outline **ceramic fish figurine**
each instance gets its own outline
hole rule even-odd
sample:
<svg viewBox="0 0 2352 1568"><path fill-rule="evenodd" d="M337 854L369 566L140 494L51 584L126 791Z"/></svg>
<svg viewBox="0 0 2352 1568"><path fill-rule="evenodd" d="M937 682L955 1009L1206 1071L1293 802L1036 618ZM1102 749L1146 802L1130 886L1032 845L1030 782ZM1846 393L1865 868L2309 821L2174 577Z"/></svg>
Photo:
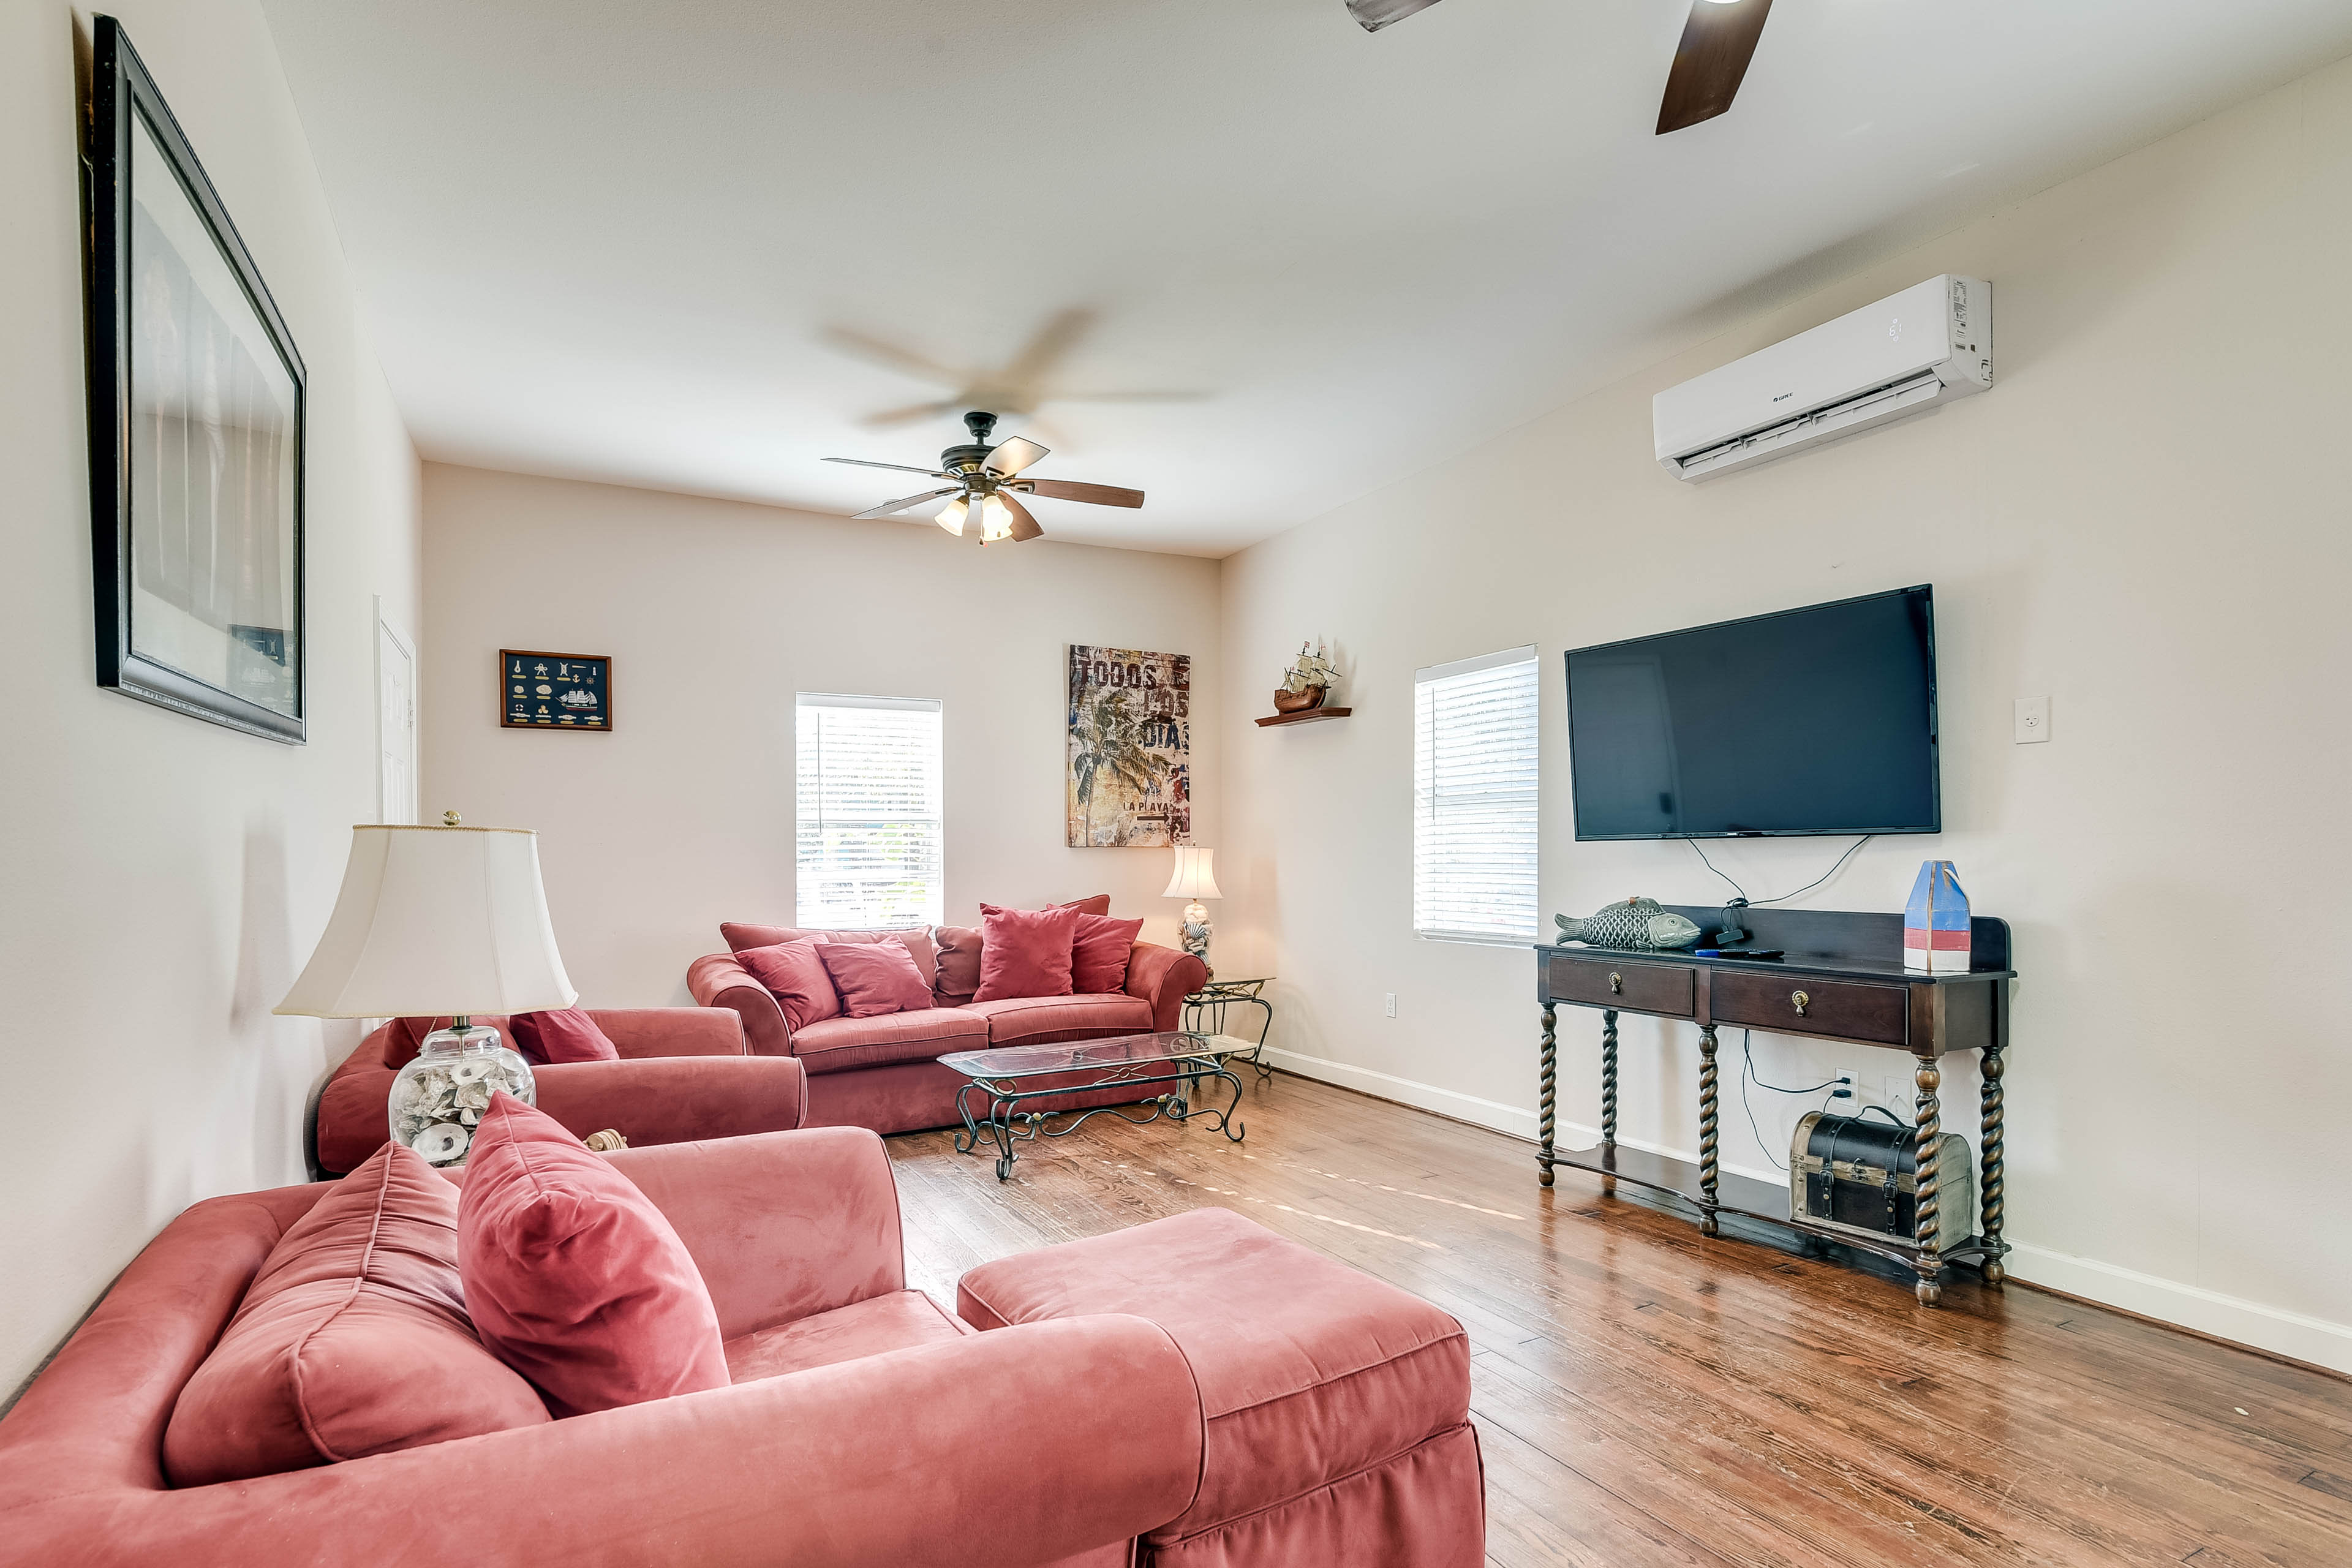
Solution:
<svg viewBox="0 0 2352 1568"><path fill-rule="evenodd" d="M1701 928L1685 917L1666 911L1653 899L1635 897L1606 907L1590 918L1579 920L1562 915L1554 918L1561 931L1555 945L1578 941L1594 946L1642 951L1690 947L1701 935Z"/></svg>

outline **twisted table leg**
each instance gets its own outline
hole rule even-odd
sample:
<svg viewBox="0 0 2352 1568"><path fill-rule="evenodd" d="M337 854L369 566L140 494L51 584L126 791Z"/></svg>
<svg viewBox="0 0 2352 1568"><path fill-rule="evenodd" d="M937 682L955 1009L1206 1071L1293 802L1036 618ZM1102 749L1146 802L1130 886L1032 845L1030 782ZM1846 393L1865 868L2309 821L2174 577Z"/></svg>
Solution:
<svg viewBox="0 0 2352 1568"><path fill-rule="evenodd" d="M1539 1110L1539 1179L1542 1185L1549 1187L1554 1184L1553 1157L1554 1148L1556 1087L1556 1009L1548 1003L1541 1012Z"/></svg>
<svg viewBox="0 0 2352 1568"><path fill-rule="evenodd" d="M1601 1109L1601 1134L1604 1146L1613 1147L1616 1142L1618 1121L1619 1014L1614 1009L1603 1011Z"/></svg>
<svg viewBox="0 0 2352 1568"><path fill-rule="evenodd" d="M1700 1107L1700 1181L1703 1207L1700 1227L1704 1235L1714 1236L1720 1232L1717 1213L1718 1163L1717 1031L1711 1023L1701 1029Z"/></svg>
<svg viewBox="0 0 2352 1568"><path fill-rule="evenodd" d="M1991 1250L1981 1267L1986 1284L2000 1289L2007 1277L2000 1251L2004 1221L2003 1094L2004 1056L1998 1048L1988 1047L1982 1052L1980 1103L1981 1116L1980 1152L1981 1170L1979 1232Z"/></svg>
<svg viewBox="0 0 2352 1568"><path fill-rule="evenodd" d="M1939 1089L1941 1072L1933 1058L1921 1058L1916 1070L1916 1232L1918 1247L1916 1295L1921 1304L1933 1307L1940 1301L1942 1265L1940 1259L1939 1161L1941 1140Z"/></svg>

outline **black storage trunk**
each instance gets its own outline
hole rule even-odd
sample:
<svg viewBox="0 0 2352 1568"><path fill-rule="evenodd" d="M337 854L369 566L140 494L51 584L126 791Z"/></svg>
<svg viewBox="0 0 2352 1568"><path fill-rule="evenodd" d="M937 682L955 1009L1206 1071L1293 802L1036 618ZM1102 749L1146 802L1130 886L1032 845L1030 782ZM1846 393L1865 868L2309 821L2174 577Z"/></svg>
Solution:
<svg viewBox="0 0 2352 1568"><path fill-rule="evenodd" d="M1916 1234L1916 1135L1914 1130L1884 1121L1813 1112L1800 1120L1792 1138L1790 1173L1791 1215L1864 1235L1913 1240ZM1942 1247L1953 1247L1973 1235L1975 1224L1974 1175L1969 1145L1959 1135L1946 1133L1938 1151L1938 1236Z"/></svg>

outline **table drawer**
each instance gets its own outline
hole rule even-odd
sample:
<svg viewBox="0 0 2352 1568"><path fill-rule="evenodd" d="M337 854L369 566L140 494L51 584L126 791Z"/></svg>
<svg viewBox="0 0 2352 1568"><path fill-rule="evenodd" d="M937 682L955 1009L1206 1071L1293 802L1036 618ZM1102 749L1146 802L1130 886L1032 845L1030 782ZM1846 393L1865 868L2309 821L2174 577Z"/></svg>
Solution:
<svg viewBox="0 0 2352 1568"><path fill-rule="evenodd" d="M1774 975L1717 970L1711 976L1711 1013L1716 1023L1900 1045L1907 1041L1908 992L1906 987L1807 978L1801 974Z"/></svg>
<svg viewBox="0 0 2352 1568"><path fill-rule="evenodd" d="M1555 956L1550 961L1550 994L1559 1000L1685 1018L1694 1016L1695 971L1690 968L1614 959Z"/></svg>

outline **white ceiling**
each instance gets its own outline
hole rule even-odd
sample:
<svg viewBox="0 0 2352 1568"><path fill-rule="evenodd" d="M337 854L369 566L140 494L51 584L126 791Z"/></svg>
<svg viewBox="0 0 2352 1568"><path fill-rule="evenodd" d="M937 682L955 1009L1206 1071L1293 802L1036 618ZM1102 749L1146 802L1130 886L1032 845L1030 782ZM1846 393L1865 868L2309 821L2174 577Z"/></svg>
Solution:
<svg viewBox="0 0 2352 1568"><path fill-rule="evenodd" d="M1164 395L1156 401L1049 401L1003 426L1056 448L1038 474L1146 488L1143 512L1037 502L1053 537L1221 555L1535 416L1625 368L1629 353L1806 288L1863 258L2352 51L2352 5L2323 0L1780 0L1733 111L1665 139L1650 133L1688 0L1452 0L1370 37L1332 0L264 0L394 391L422 451L434 459L847 511L924 487L915 478L819 464L829 454L928 465L961 430L952 414L874 429L865 417L985 387L1042 334L1070 339L1043 392ZM884 344L948 368L963 388L877 363Z"/></svg>

